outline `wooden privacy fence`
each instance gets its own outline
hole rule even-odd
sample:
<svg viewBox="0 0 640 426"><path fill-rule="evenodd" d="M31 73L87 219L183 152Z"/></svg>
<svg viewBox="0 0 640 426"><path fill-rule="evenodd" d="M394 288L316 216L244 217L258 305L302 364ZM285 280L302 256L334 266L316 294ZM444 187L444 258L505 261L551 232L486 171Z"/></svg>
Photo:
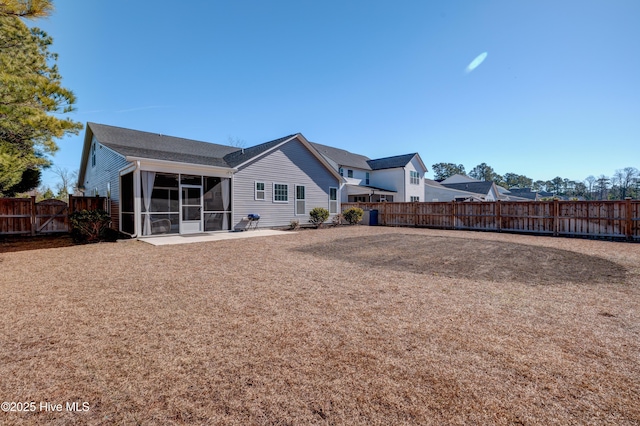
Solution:
<svg viewBox="0 0 640 426"><path fill-rule="evenodd" d="M640 241L640 200L625 199L620 201L555 201L509 202L502 201L492 202L472 202L356 203L342 203L343 211L351 207L359 207L365 210L378 210L378 224L386 226L410 226L449 229L525 233L556 236L574 236L595 238L624 239L631 241Z"/></svg>
<svg viewBox="0 0 640 426"><path fill-rule="evenodd" d="M28 235L32 236L52 233L69 232L69 225L68 216L75 211L82 210L91 210L106 209L106 197L79 197L69 196L69 204L59 200L51 199L36 203L35 197L27 198L0 198L0 235Z"/></svg>

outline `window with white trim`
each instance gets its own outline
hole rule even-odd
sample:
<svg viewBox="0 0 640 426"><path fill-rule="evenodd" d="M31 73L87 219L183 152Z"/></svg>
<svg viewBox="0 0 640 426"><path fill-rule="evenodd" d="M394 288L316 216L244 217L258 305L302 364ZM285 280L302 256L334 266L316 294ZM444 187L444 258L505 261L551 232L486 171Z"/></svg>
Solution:
<svg viewBox="0 0 640 426"><path fill-rule="evenodd" d="M420 182L420 176L418 172L416 171L410 171L410 184L419 184Z"/></svg>
<svg viewBox="0 0 640 426"><path fill-rule="evenodd" d="M370 183L370 174L371 173L367 172L365 174L365 185L369 185Z"/></svg>
<svg viewBox="0 0 640 426"><path fill-rule="evenodd" d="M329 190L329 213L332 214L337 214L338 212L338 208L337 193L338 189L335 187L330 187Z"/></svg>
<svg viewBox="0 0 640 426"><path fill-rule="evenodd" d="M418 196L410 196L410 201L413 202L418 202L420 201L420 197Z"/></svg>
<svg viewBox="0 0 640 426"><path fill-rule="evenodd" d="M349 170L348 168L347 173L347 177L349 178L353 178L353 170Z"/></svg>
<svg viewBox="0 0 640 426"><path fill-rule="evenodd" d="M96 142L94 141L92 145L91 152L91 159L92 167L95 167L96 165Z"/></svg>
<svg viewBox="0 0 640 426"><path fill-rule="evenodd" d="M286 203L288 203L288 184L277 183L273 183L273 202Z"/></svg>
<svg viewBox="0 0 640 426"><path fill-rule="evenodd" d="M305 213L305 186L297 185L295 187L296 193L296 197L295 214L298 215L304 215Z"/></svg>
<svg viewBox="0 0 640 426"><path fill-rule="evenodd" d="M257 200L265 200L265 183L256 181L255 184L255 190L254 199Z"/></svg>

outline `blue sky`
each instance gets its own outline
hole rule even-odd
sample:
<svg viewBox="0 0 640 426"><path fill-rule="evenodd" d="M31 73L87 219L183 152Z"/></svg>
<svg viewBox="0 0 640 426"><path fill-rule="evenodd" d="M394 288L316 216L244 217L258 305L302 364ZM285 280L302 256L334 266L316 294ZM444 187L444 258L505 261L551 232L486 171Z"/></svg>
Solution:
<svg viewBox="0 0 640 426"><path fill-rule="evenodd" d="M186 1L56 0L52 17L29 22L46 30L55 39L51 50L58 53L63 83L78 96L77 111L69 116L84 123L89 121L224 144L231 138L242 139L249 146L299 131L310 140L376 158L418 151L429 168L436 162L463 163L468 170L485 161L501 174L513 172L544 180L560 177L581 181L590 174L611 176L615 170L628 166L640 167L640 0L495 0L365 1ZM53 163L71 170L78 169L83 135L63 138ZM489 53L483 63L468 74L464 69L482 52ZM55 177L47 171L44 182L54 185Z"/></svg>

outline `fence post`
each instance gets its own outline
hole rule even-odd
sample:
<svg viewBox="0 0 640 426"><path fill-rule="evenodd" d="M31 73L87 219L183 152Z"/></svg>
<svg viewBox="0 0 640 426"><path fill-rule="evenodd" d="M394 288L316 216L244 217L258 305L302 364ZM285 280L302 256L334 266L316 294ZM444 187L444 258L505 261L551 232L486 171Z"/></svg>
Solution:
<svg viewBox="0 0 640 426"><path fill-rule="evenodd" d="M37 222L36 199L36 196L31 196L31 206L30 204L31 212L31 218L30 220L31 228L30 232L31 236L35 236L36 232Z"/></svg>
<svg viewBox="0 0 640 426"><path fill-rule="evenodd" d="M456 201L454 200L452 200L451 217L451 229L457 229L456 224Z"/></svg>
<svg viewBox="0 0 640 426"><path fill-rule="evenodd" d="M559 232L559 202L558 198L554 198L553 203L553 236L558 236Z"/></svg>
<svg viewBox="0 0 640 426"><path fill-rule="evenodd" d="M74 211L73 195L69 194L68 199L68 216L70 216Z"/></svg>
<svg viewBox="0 0 640 426"><path fill-rule="evenodd" d="M625 201L626 231L626 237L629 242L633 239L633 223L632 212L631 197L626 197L624 201Z"/></svg>
<svg viewBox="0 0 640 426"><path fill-rule="evenodd" d="M418 225L417 206L417 203L415 202L412 203L413 217L413 222L414 227L417 227Z"/></svg>
<svg viewBox="0 0 640 426"><path fill-rule="evenodd" d="M501 232L502 225L501 222L501 202L502 201L498 200L495 203L495 214L496 228L498 232Z"/></svg>

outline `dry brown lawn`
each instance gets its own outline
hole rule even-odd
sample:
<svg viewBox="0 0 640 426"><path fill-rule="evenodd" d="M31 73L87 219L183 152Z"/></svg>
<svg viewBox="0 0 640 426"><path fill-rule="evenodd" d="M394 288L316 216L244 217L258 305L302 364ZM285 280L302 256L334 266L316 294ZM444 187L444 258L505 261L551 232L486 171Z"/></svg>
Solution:
<svg viewBox="0 0 640 426"><path fill-rule="evenodd" d="M494 234L361 226L301 232L292 235L157 247L140 242L112 243L27 250L0 244L0 324L0 401L36 402L36 411L0 413L0 424L125 424L318 425L565 424L640 425L640 244ZM66 412L66 402L89 402L87 412ZM63 413L40 410L40 401L63 405Z"/></svg>

